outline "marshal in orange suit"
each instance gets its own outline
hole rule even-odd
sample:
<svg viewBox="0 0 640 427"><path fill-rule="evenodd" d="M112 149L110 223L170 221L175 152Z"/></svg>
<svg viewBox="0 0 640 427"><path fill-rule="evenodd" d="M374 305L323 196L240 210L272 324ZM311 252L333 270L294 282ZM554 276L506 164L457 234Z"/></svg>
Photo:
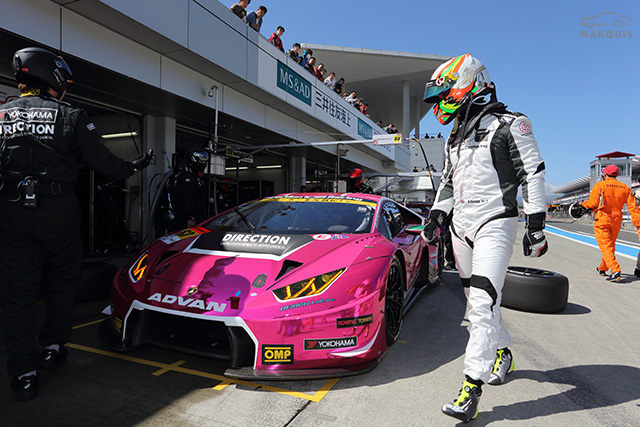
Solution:
<svg viewBox="0 0 640 427"><path fill-rule="evenodd" d="M622 209L625 203L629 211L637 233L640 233L640 210L637 205L630 187L616 180L620 170L614 165L608 165L603 170L604 180L596 183L591 191L589 199L581 204L586 208L595 212L594 219L594 233L602 254L602 260L600 265L597 269L600 274L605 276L608 269L612 271L607 280L617 282L621 280L621 268L615 257L615 243L621 227L622 219Z"/></svg>

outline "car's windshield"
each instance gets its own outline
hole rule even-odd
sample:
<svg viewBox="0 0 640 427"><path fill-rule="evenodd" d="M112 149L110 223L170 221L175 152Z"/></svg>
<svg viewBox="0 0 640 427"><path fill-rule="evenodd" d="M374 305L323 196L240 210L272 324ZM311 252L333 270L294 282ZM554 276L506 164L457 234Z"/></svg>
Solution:
<svg viewBox="0 0 640 427"><path fill-rule="evenodd" d="M340 233L369 233L374 215L376 203L368 201L359 201L340 199L332 199L328 201L309 201L298 198L275 198L246 203L209 221L205 225L208 229L213 230L244 232L274 232L296 234Z"/></svg>

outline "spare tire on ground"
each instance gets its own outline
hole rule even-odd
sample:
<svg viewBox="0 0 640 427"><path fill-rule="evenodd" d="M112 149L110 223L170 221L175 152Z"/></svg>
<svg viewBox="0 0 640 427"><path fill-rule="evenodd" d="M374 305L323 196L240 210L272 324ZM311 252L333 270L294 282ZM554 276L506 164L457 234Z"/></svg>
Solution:
<svg viewBox="0 0 640 427"><path fill-rule="evenodd" d="M512 266L508 266L502 297L502 306L519 310L538 313L552 313L559 312L565 309L568 301L569 285L568 278L561 274L535 268Z"/></svg>
<svg viewBox="0 0 640 427"><path fill-rule="evenodd" d="M76 295L76 302L86 302L109 298L111 289L113 283L113 279L117 272L116 265L108 262L100 261L83 261L81 271L81 276Z"/></svg>

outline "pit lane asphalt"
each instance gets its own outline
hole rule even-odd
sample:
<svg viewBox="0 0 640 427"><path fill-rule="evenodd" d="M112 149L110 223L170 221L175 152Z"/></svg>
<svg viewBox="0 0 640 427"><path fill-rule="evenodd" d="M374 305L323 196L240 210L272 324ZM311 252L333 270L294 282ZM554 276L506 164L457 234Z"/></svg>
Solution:
<svg viewBox="0 0 640 427"><path fill-rule="evenodd" d="M406 316L400 338L376 369L368 374L329 381L244 382L223 379L224 365L175 352L148 348L121 356L107 351L98 338L96 324L107 301L78 304L75 316L75 329L66 365L55 373L42 373L39 398L21 403L14 400L3 368L0 374L0 425L117 426L348 426L394 425L415 426L452 426L458 423L440 412L441 405L455 397L461 384L463 354L468 336L464 297L456 273L444 272L443 284L427 292ZM503 309L503 316L511 337L516 369L502 386L483 386L479 417L469 425L570 426L628 426L640 424L640 316L640 280L634 277L635 258L620 256L624 281L609 284L594 271L600 260L599 249L547 232L551 252L539 259L524 258L521 251L522 226L510 264L542 268L567 275L570 282L569 306L560 314L539 314ZM590 225L550 222L550 226L593 235ZM620 238L638 246L635 234L622 232ZM5 350L0 350L1 368L6 364Z"/></svg>

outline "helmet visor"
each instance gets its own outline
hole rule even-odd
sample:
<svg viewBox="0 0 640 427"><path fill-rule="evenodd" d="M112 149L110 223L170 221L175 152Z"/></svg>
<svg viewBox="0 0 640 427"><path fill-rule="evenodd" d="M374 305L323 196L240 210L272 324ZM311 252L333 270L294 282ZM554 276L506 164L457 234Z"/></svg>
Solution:
<svg viewBox="0 0 640 427"><path fill-rule="evenodd" d="M454 84L455 80L443 77L439 77L438 79L432 80L426 83L425 88L424 98L424 102L429 103L434 103L439 101L445 98Z"/></svg>

